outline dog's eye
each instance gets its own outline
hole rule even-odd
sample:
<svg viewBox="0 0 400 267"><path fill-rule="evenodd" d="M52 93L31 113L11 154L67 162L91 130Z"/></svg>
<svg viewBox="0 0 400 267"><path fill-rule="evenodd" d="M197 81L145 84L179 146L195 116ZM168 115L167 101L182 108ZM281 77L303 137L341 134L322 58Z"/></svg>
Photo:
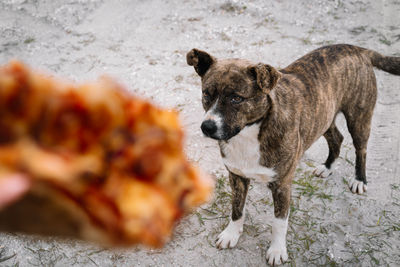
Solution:
<svg viewBox="0 0 400 267"><path fill-rule="evenodd" d="M206 91L204 91L202 95L203 95L203 99L207 101L209 101L211 99L211 95Z"/></svg>
<svg viewBox="0 0 400 267"><path fill-rule="evenodd" d="M237 95L233 95L231 98L231 103L235 104L239 104L240 103L244 100L243 97L241 97Z"/></svg>

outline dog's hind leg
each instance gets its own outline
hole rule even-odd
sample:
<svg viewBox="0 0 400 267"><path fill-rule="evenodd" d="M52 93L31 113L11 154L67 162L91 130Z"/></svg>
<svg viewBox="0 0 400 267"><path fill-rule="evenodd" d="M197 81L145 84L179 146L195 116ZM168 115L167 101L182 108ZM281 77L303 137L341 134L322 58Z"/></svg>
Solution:
<svg viewBox="0 0 400 267"><path fill-rule="evenodd" d="M360 194L364 193L367 189L366 168L366 157L367 145L370 133L372 116L373 112L374 103L373 101L368 109L358 110L351 110L351 112L343 112L346 118L348 129L352 137L355 149L356 155L355 178L349 180L349 186L352 192Z"/></svg>
<svg viewBox="0 0 400 267"><path fill-rule="evenodd" d="M329 149L329 154L327 159L324 164L317 166L317 168L313 172L316 176L325 178L332 174L333 170L333 164L335 160L339 157L341 145L343 140L343 136L337 128L334 120L329 129L325 132L324 136L327 141Z"/></svg>
<svg viewBox="0 0 400 267"><path fill-rule="evenodd" d="M241 234L243 230L243 226L245 215L244 211L244 207L250 181L249 179L239 176L230 172L229 176L230 184L232 191L232 214L231 219L228 225L223 232L220 233L216 241L217 248L222 249L227 248L231 248L235 247Z"/></svg>
<svg viewBox="0 0 400 267"><path fill-rule="evenodd" d="M367 145L370 132L370 128L372 115L372 109L371 112L365 112L367 113L360 112L355 117L355 114L349 115L345 114L349 131L352 137L355 149L356 155L355 178L349 179L349 187L353 193L363 194L367 190L366 167L366 157Z"/></svg>
<svg viewBox="0 0 400 267"><path fill-rule="evenodd" d="M349 180L349 187L353 193L363 194L367 189L366 166L366 159L367 145L370 133L372 116L377 97L376 81L374 72L370 69L365 69L367 70L359 69L364 78L359 86L358 95L352 98L351 102L347 103L343 113L346 119L348 129L352 137L356 155L355 177Z"/></svg>

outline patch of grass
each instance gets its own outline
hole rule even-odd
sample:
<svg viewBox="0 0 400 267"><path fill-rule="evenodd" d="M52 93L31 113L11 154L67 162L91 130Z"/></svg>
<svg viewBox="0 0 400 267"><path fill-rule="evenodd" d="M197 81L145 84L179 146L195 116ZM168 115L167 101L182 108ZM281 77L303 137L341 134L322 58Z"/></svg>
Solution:
<svg viewBox="0 0 400 267"><path fill-rule="evenodd" d="M398 224L394 224L392 227L392 230L395 231L399 231L400 233L400 223L396 223Z"/></svg>
<svg viewBox="0 0 400 267"><path fill-rule="evenodd" d="M301 241L303 241L304 247L306 250L310 250L310 246L316 241L309 235L306 234L302 237L298 239Z"/></svg>
<svg viewBox="0 0 400 267"><path fill-rule="evenodd" d="M332 201L334 196L333 195L322 192L318 192L316 195L317 197L321 199L326 200Z"/></svg>
<svg viewBox="0 0 400 267"><path fill-rule="evenodd" d="M397 206L390 203L386 208L382 208L380 212L364 216L372 217L372 223L368 225L359 212L358 207L365 206L367 200L358 197L349 199L349 195L342 193L333 195L325 189L334 182L330 179L316 179L306 167L304 171L299 168L296 172L296 178L294 182L287 238L289 259L288 266L369 266L389 266L400 259L399 255L386 255L394 251L396 244L392 242L400 236L400 225ZM337 208L337 201L339 206L341 200L345 204L351 204L348 209L349 215L355 220L359 219L362 227L359 232L346 232L351 229L346 224L339 227L335 225L341 224L340 218L336 222L320 219L318 214L326 214L334 218L338 218L335 213L341 214L346 212ZM392 196L392 201L400 203L396 196L400 191L400 185L396 182L390 185ZM341 178L344 184L349 184L345 178ZM334 183L342 186L340 181ZM350 223L351 228L355 225Z"/></svg>
<svg viewBox="0 0 400 267"><path fill-rule="evenodd" d="M366 31L366 26L358 26L360 27L355 27L349 30L350 33L354 35L358 35Z"/></svg>
<svg viewBox="0 0 400 267"><path fill-rule="evenodd" d="M218 177L217 180L215 191L215 198L209 209L213 212L217 213L217 211L220 215L221 211L224 215L224 210L226 213L226 207L231 204L232 196L227 190L226 182L227 178L225 177Z"/></svg>
<svg viewBox="0 0 400 267"><path fill-rule="evenodd" d="M35 41L35 38L31 37L28 38L24 40L24 43L27 44L31 43Z"/></svg>
<svg viewBox="0 0 400 267"><path fill-rule="evenodd" d="M390 184L391 189L394 190L400 190L400 184L396 184L392 183L394 184Z"/></svg>
<svg viewBox="0 0 400 267"><path fill-rule="evenodd" d="M316 167L314 163L308 160L306 162L305 160L305 164L309 167L314 168Z"/></svg>
<svg viewBox="0 0 400 267"><path fill-rule="evenodd" d="M388 255L388 251L393 251L393 244L386 238L395 236L394 232L400 230L399 225L397 215L391 211L383 210L381 215L379 216L378 223L368 226L368 230L359 234L358 237L351 242L349 241L345 242L345 247L348 248L347 252L351 253L351 258L342 262L347 265L349 264L364 265L364 263L369 262L374 266L390 266L386 260L386 258L391 259L393 255ZM375 231L370 231L375 228Z"/></svg>
<svg viewBox="0 0 400 267"><path fill-rule="evenodd" d="M238 5L234 3L228 2L226 2L220 6L220 9L226 12L232 13L236 13L240 14L244 12L247 8L247 6L245 5Z"/></svg>
<svg viewBox="0 0 400 267"><path fill-rule="evenodd" d="M32 260L28 260L29 264L33 265L34 266L47 266L52 267L57 265L63 259L68 257L65 254L60 252L57 246L53 245L52 247L48 249L38 248L34 249L29 247L24 247L28 250L33 254L33 258Z"/></svg>
<svg viewBox="0 0 400 267"><path fill-rule="evenodd" d="M320 189L319 185L322 183L322 179L315 179L314 175L313 174L309 172L305 172L302 177L298 178L292 182L297 185L296 190L300 195L309 197L310 198Z"/></svg>
<svg viewBox="0 0 400 267"><path fill-rule="evenodd" d="M198 220L200 225L204 225L206 220L215 220L223 218L228 218L230 214L229 213L231 209L230 207L232 198L232 194L227 191L227 186L226 177L220 176L222 177L217 177L216 182L214 193L214 200L209 204L205 207L200 207L195 214Z"/></svg>
<svg viewBox="0 0 400 267"><path fill-rule="evenodd" d="M91 262L96 266L100 266L89 256L86 257L89 259L90 263Z"/></svg>
<svg viewBox="0 0 400 267"><path fill-rule="evenodd" d="M116 264L122 261L126 258L124 254L120 253L113 253L111 257L110 258L114 265L115 266L119 266Z"/></svg>
<svg viewBox="0 0 400 267"><path fill-rule="evenodd" d="M245 227L243 229L244 233L249 236L253 237L253 238L258 236L262 233L268 231L268 230L261 231L263 230L261 230L259 225L249 224L245 224Z"/></svg>
<svg viewBox="0 0 400 267"><path fill-rule="evenodd" d="M266 197L262 198L256 201L257 202L263 204L267 206L271 206L271 207L273 206L273 202L271 201L269 197Z"/></svg>
<svg viewBox="0 0 400 267"><path fill-rule="evenodd" d="M10 255L6 255L7 253L7 251L5 247L1 247L0 250L0 263L6 262L7 261L15 257L16 255L16 253Z"/></svg>
<svg viewBox="0 0 400 267"><path fill-rule="evenodd" d="M322 247L318 245L322 236L329 236L332 230L330 223L326 224L317 217L315 217L315 208L320 209L330 209L330 205L325 204L326 200L333 201L337 198L323 190L331 183L326 179L315 178L311 171L305 171L297 170L296 176L297 178L294 182L294 192L291 203L291 209L289 221L289 228L287 241L288 243L288 252L290 260L288 263L289 266L296 266L300 264L302 266L341 266L343 260L334 258L329 251L329 245ZM309 200L316 205L304 205L305 202L310 204ZM331 239L327 237L327 240ZM309 166L311 167L310 161Z"/></svg>
<svg viewBox="0 0 400 267"><path fill-rule="evenodd" d="M349 150L348 152L347 150L344 157L340 156L339 157L339 158L344 160L348 163L353 166L355 166L355 165L352 160L349 159L348 154Z"/></svg>
<svg viewBox="0 0 400 267"><path fill-rule="evenodd" d="M265 23L276 23L275 19L272 17L266 17L264 20Z"/></svg>
<svg viewBox="0 0 400 267"><path fill-rule="evenodd" d="M310 39L308 38L310 37L305 37L307 38L300 38L300 40L301 40L303 44L307 45L311 45L312 43Z"/></svg>
<svg viewBox="0 0 400 267"><path fill-rule="evenodd" d="M389 39L388 40L386 36L382 35L381 36L379 39L380 42L388 46L391 46L392 44L392 43Z"/></svg>

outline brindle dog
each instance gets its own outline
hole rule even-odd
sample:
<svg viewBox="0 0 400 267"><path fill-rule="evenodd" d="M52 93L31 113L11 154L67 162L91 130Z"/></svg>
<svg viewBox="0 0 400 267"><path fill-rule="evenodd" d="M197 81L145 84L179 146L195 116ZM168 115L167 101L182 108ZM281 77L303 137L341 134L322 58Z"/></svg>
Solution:
<svg viewBox="0 0 400 267"><path fill-rule="evenodd" d="M202 102L207 115L200 128L206 136L218 140L223 160L229 172L230 183L232 188L232 217L228 226L217 238L217 248L227 248L235 246L242 231L244 216L244 205L251 177L267 181L272 192L275 216L272 227L272 241L267 253L267 261L273 266L287 261L286 237L292 181L296 167L303 153L322 135L326 138L329 148L329 154L326 162L315 170L316 176L328 176L331 172L331 166L339 154L343 137L335 125L335 117L340 112L344 113L356 152L355 178L348 183L353 193L361 194L367 189L366 168L366 152L373 111L377 96L376 80L373 67L400 76L400 57L387 57L370 50L350 45L340 44L320 48L309 53L285 68L278 70L267 64L254 64L246 60L236 59L218 60L204 51L193 49L187 55L187 63L193 66L201 78L203 95Z"/></svg>

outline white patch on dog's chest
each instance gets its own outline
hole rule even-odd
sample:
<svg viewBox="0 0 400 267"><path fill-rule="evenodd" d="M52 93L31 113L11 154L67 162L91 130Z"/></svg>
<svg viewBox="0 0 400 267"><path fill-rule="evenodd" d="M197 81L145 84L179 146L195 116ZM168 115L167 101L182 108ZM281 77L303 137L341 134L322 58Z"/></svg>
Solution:
<svg viewBox="0 0 400 267"><path fill-rule="evenodd" d="M223 162L229 171L243 177L257 179L266 182L270 182L276 174L274 170L260 165L260 144L258 140L258 135L260 128L260 123L243 128L240 133L230 139L226 142L222 142L221 148L224 155Z"/></svg>

